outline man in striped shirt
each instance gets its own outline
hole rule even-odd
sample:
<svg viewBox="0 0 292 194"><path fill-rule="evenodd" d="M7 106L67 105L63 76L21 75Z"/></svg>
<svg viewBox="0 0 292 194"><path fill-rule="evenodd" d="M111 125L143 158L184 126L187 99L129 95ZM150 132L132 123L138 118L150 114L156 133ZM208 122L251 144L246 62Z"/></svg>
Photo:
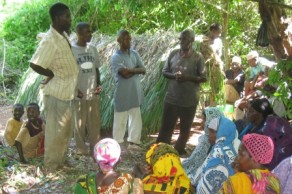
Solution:
<svg viewBox="0 0 292 194"><path fill-rule="evenodd" d="M47 123L45 133L45 146L44 165L49 170L55 170L63 165L65 152L72 134L71 122L72 114L72 100L76 94L76 88L78 72L78 67L72 53L67 33L69 31L71 24L71 14L68 6L62 3L57 3L52 5L49 12L51 17L52 23L49 29L36 50L30 61L30 67L39 74L49 77L50 79L42 88L44 96L43 100L44 106L44 110Z"/></svg>

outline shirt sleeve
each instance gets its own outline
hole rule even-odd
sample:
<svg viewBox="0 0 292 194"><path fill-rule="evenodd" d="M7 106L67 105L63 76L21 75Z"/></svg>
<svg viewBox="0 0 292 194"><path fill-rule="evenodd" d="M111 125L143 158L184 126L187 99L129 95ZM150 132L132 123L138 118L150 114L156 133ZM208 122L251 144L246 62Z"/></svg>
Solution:
<svg viewBox="0 0 292 194"><path fill-rule="evenodd" d="M4 135L4 137L9 146L13 146L15 142L16 141L12 138L13 128L14 128L11 122L7 121L5 130Z"/></svg>
<svg viewBox="0 0 292 194"><path fill-rule="evenodd" d="M126 68L125 64L123 63L125 63L121 58L121 57L116 54L114 54L112 58L112 72L114 76L117 76L118 74L119 69L122 68Z"/></svg>
<svg viewBox="0 0 292 194"><path fill-rule="evenodd" d="M49 69L52 64L53 66L53 60L55 57L56 52L56 48L52 41L46 40L46 39L42 41L41 41L36 51L32 57L30 61L32 63L42 67L46 69Z"/></svg>
<svg viewBox="0 0 292 194"><path fill-rule="evenodd" d="M140 67L141 69L141 67L145 69L144 63L142 61L140 56L138 52L134 51L135 52L136 60L136 67Z"/></svg>

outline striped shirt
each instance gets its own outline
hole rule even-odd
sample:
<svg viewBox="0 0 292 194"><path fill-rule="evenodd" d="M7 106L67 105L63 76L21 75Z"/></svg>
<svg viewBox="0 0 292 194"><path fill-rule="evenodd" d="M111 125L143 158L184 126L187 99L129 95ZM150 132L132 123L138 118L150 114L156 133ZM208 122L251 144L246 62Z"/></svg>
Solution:
<svg viewBox="0 0 292 194"><path fill-rule="evenodd" d="M75 96L78 73L78 67L75 59L72 53L70 45L65 33L62 35L60 34L51 26L49 30L44 37L40 43L36 51L32 57L30 61L32 63L42 67L45 69L50 69L54 73L54 77L42 88L45 95L50 95L58 99L63 100L72 100Z"/></svg>

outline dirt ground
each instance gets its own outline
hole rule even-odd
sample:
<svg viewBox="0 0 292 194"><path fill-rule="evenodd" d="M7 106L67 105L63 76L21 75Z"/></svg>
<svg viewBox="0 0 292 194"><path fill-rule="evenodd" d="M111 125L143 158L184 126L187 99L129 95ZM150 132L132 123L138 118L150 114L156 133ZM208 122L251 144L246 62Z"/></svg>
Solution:
<svg viewBox="0 0 292 194"><path fill-rule="evenodd" d="M65 167L54 173L47 173L43 168L43 158L31 159L28 164L20 164L18 161L18 155L16 149L8 147L4 145L0 147L0 193L22 194L45 194L49 193L60 194L72 193L77 178L81 175L97 169L97 165L92 161L94 160L90 157L76 155L74 139L72 139L67 153ZM132 170L133 164L145 161L145 153L148 147L155 141L157 134L152 134L143 141L142 147L145 150L138 152L126 150L122 153L121 159L122 158L121 162L118 167L118 170L126 172L130 172ZM8 104L2 104L0 107L0 139L3 143L3 135L6 122L12 115L12 106ZM186 150L190 154L197 142L198 138L202 133L200 126L201 120L196 118L192 129L191 130L191 136L187 144ZM173 142L178 138L179 131L175 130L172 138Z"/></svg>

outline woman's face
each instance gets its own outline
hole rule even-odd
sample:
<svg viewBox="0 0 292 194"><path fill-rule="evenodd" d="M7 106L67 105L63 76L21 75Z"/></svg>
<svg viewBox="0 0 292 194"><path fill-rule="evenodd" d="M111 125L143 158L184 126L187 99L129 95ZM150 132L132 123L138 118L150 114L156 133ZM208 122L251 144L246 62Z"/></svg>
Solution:
<svg viewBox="0 0 292 194"><path fill-rule="evenodd" d="M217 133L214 129L208 128L209 132L209 136L208 136L210 144L213 145L215 144L216 140L216 133Z"/></svg>
<svg viewBox="0 0 292 194"><path fill-rule="evenodd" d="M262 114L257 111L250 105L249 104L246 114L247 118L249 122L254 123L262 118Z"/></svg>
<svg viewBox="0 0 292 194"><path fill-rule="evenodd" d="M235 159L234 164L235 162L235 167L241 172L245 172L253 168L252 167L253 160L249 153L243 144L241 143L238 150L238 154Z"/></svg>

